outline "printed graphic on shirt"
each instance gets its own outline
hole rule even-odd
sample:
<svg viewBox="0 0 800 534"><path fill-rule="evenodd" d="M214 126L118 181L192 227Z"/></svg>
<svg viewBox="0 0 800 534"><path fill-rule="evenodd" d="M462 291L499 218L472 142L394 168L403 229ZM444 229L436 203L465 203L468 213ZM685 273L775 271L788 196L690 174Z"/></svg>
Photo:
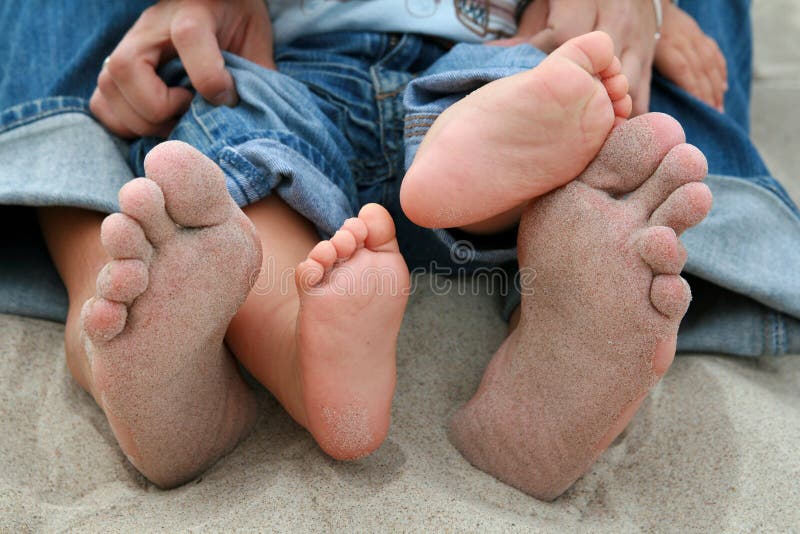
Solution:
<svg viewBox="0 0 800 534"><path fill-rule="evenodd" d="M405 6L408 13L415 17L424 18L434 16L442 0L405 0Z"/></svg>
<svg viewBox="0 0 800 534"><path fill-rule="evenodd" d="M518 0L452 0L458 20L473 33L482 38L488 35L505 36L512 36L516 30L516 24L515 17ZM443 0L402 0L409 15L419 18L425 18L434 16ZM313 12L325 3L367 2L371 0L301 0L301 10L307 13Z"/></svg>
<svg viewBox="0 0 800 534"><path fill-rule="evenodd" d="M515 19L517 0L454 0L454 5L459 21L474 33L481 37L491 34L502 36L512 36L516 30L516 23Z"/></svg>

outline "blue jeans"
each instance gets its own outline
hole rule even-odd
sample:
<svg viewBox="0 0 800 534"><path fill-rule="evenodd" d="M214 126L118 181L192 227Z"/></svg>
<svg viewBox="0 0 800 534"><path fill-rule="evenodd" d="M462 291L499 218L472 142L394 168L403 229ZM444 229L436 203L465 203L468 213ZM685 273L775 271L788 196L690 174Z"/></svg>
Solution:
<svg viewBox="0 0 800 534"><path fill-rule="evenodd" d="M454 257L462 236L450 231L422 229L408 222L399 206L399 189L404 172L432 119L405 123L404 88L413 80L434 80L440 73L451 74L460 68L459 77L470 81L469 91L489 81L536 66L546 55L528 45L506 48L461 43L448 51L430 39L412 35L351 32L308 37L275 49L278 72L267 70L228 53L225 61L235 80L241 103L236 108L214 107L198 95L169 138L184 141L201 150L225 171L229 193L241 207L274 193L316 226L322 238L328 238L365 203L374 202L385 205L397 222L399 246L411 268L472 272L478 268L498 268L515 259L514 239L506 239L505 245L492 243L469 250L469 258ZM132 145L132 164L137 174L144 174L144 155L162 139L143 139ZM187 81L178 61L164 68L161 75L177 84ZM446 107L437 101L433 113L439 114ZM448 93L454 102L461 94Z"/></svg>
<svg viewBox="0 0 800 534"><path fill-rule="evenodd" d="M286 58L317 58L317 52L295 45L279 52L282 72L295 82L278 85L240 59L228 57L242 92L252 87L239 76L251 79L255 93L242 99L257 108L262 88L287 88L315 102L314 108L298 111L326 128L304 133L282 119L254 128L248 119L270 115L270 109L204 109L202 100L192 107L202 118L183 122L176 133L203 141L199 144L225 168L233 197L243 204L271 191L294 200L325 235L364 201L381 201L396 215L404 251L411 264L453 261L451 244L460 235L416 229L399 212L397 195L404 157L411 157L428 121L464 93L488 81L534 65L542 56L531 49L502 52L458 45L448 54L418 37L404 37L403 46L388 47L391 37L370 35L352 44L379 48L364 58L361 53L335 53L362 66L341 65L327 73L335 90L315 87L314 70L303 69ZM726 116L716 113L662 79L653 83L653 109L672 113L684 124L689 139L707 153L712 175L707 180L715 195L715 207L707 221L685 235L691 258L686 272L700 281L695 284L696 299L680 330L679 349L752 355L800 351L800 284L792 266L800 264L800 216L782 188L771 178L749 140L747 129L750 44L748 2L695 2L681 3L719 43L729 62L731 89L726 97ZM0 9L0 27L18 47L0 50L0 65L5 69L0 90L0 202L9 205L66 205L105 211L116 210L116 189L133 175L125 164L125 145L108 135L86 113L86 103L102 60L147 2L72 2L58 9L32 2L6 2ZM1 265L0 305L4 311L63 319L66 300L39 242L16 235L10 258ZM498 263L513 257L513 249L498 239L478 249L472 261ZM213 117L225 115L225 121L241 118L246 129L236 132ZM48 49L38 49L30 36L49 35ZM336 99L342 95L365 97L363 107ZM419 75L405 88L405 100L399 98L411 72ZM134 147L135 155L148 146L145 142ZM219 130L197 133L211 124ZM399 122L405 114L407 129ZM65 20L70 26L59 31Z"/></svg>

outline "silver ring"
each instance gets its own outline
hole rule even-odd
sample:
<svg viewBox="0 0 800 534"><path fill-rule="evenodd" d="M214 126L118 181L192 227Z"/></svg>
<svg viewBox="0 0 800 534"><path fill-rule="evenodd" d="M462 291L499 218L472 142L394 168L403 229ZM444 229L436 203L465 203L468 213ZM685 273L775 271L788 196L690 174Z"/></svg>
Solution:
<svg viewBox="0 0 800 534"><path fill-rule="evenodd" d="M653 5L655 13L656 21L656 27L655 40L658 41L661 37L661 30L663 22L663 14L661 0L653 0Z"/></svg>

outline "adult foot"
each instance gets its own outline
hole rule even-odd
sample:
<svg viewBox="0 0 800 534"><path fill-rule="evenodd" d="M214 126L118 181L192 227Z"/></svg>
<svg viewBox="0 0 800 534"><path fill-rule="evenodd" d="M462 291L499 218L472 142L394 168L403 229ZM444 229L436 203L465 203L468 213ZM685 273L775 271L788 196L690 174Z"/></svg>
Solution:
<svg viewBox="0 0 800 534"><path fill-rule="evenodd" d="M363 206L357 218L348 219L331 240L320 242L296 269L296 281L300 297L296 336L296 365L301 399L292 413L312 434L325 452L337 459L353 459L374 451L383 441L389 429L391 403L396 383L396 347L398 335L408 297L409 273L398 247L393 222L388 212L376 203Z"/></svg>
<svg viewBox="0 0 800 534"><path fill-rule="evenodd" d="M113 259L98 275L96 296L86 303L81 316L92 377L92 391L106 415L120 446L133 465L155 484L168 488L188 481L230 450L251 427L256 417L255 399L222 341L229 322L247 296L261 262L261 248L253 226L228 195L221 169L185 143L169 142L154 148L145 161L146 177L134 180L124 186L119 194L121 213L110 215L102 225L102 243Z"/></svg>
<svg viewBox="0 0 800 534"><path fill-rule="evenodd" d="M706 173L706 160L696 148L685 144L681 126L666 115L648 114L630 121L615 129L595 160L577 180L532 202L521 220L518 243L523 280L534 281L523 289L520 322L492 359L475 396L451 419L450 440L473 465L540 499L553 500L581 476L629 422L642 399L666 371L674 356L678 325L691 299L688 284L679 276L687 254L676 236L703 219L712 205L710 191L701 181Z"/></svg>
<svg viewBox="0 0 800 534"><path fill-rule="evenodd" d="M620 62L614 55L613 43L606 33L594 32L570 40L556 50L534 69L489 83L452 106L439 116L428 131L402 184L401 199L404 212L416 224L436 228L459 227L486 220L509 211L574 179L595 156L614 125L629 115L631 108L627 79L622 75Z"/></svg>

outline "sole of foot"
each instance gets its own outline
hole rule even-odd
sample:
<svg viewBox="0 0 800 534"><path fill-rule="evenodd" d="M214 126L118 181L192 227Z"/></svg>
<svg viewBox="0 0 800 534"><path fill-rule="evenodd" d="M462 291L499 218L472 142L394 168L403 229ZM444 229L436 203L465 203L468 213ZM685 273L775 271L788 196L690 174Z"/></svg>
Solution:
<svg viewBox="0 0 800 534"><path fill-rule="evenodd" d="M385 438L389 429L391 404L396 382L396 351L397 339L408 297L409 272L397 244L394 224L388 212L378 204L368 204L362 208L357 218L348 219L330 240L320 242L297 268L296 279L300 300L296 337L298 373L305 412L298 417L326 453L337 459L352 459L364 456L378 448Z"/></svg>
<svg viewBox="0 0 800 534"><path fill-rule="evenodd" d="M610 37L603 32L594 32L569 40L533 69L489 83L450 107L438 117L426 134L411 166L404 178L401 191L401 204L406 215L418 225L435 228L459 227L486 220L509 211L574 179L596 155L612 128L630 114L631 106L627 79L623 74Z"/></svg>
<svg viewBox="0 0 800 534"><path fill-rule="evenodd" d="M678 326L691 298L688 284L679 276L688 255L677 237L686 229L699 223L711 209L711 193L701 181L707 172L706 161L698 149L684 143L684 134L678 123L666 115L650 113L631 120L615 129L597 157L577 180L530 203L521 221L518 242L520 269L524 280L520 322L489 363L476 395L451 419L450 436L455 446L475 466L539 499L554 500L580 477L630 421L643 398L667 370L674 356Z"/></svg>
<svg viewBox="0 0 800 534"><path fill-rule="evenodd" d="M140 472L160 487L172 487L190 480L235 446L256 420L256 400L239 373L237 364L222 342L228 325L249 292L262 259L260 244L253 226L229 196L221 169L187 144L168 141L151 150L145 162L146 178L135 179L124 186L119 195L121 213L111 214L102 224L101 241L113 260L98 274L96 296L85 303L82 314L82 331L91 368L93 393L104 412L125 455Z"/></svg>

